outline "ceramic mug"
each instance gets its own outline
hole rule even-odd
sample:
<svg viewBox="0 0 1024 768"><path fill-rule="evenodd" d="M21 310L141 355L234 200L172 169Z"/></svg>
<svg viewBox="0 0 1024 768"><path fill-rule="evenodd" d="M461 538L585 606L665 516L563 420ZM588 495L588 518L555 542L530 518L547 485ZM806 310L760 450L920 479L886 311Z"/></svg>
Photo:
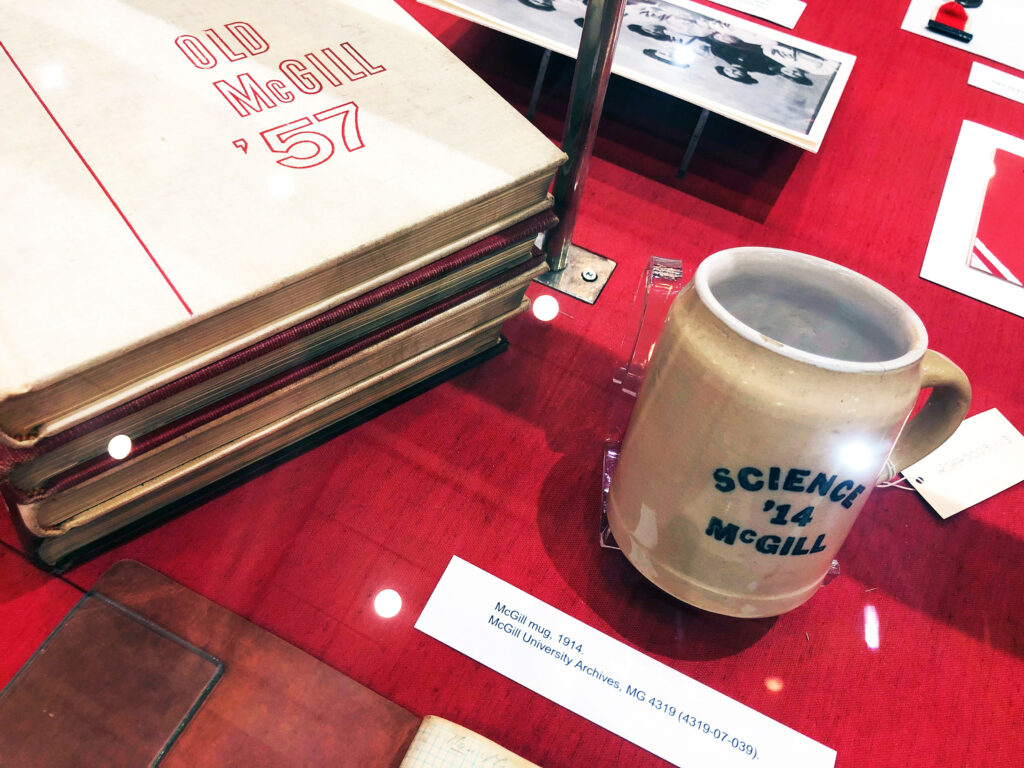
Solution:
<svg viewBox="0 0 1024 768"><path fill-rule="evenodd" d="M968 410L971 394L966 375L943 355L928 349L925 327L910 307L881 285L840 265L793 251L750 247L721 251L704 260L670 307L625 437L610 488L608 515L611 530L626 556L645 577L680 600L710 611L740 617L774 616L794 608L814 595L875 484L930 453L955 430ZM908 421L922 388L933 389L921 409Z"/></svg>

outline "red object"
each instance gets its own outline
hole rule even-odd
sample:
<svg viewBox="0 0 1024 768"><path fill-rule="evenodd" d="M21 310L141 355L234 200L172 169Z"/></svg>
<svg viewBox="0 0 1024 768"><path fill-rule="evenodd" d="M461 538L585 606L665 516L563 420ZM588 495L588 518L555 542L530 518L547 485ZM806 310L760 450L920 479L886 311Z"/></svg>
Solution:
<svg viewBox="0 0 1024 768"><path fill-rule="evenodd" d="M971 256L971 265L988 272L1008 282L1020 285L1024 282L1024 189L1024 157L996 148L993 160L995 171L987 186ZM1020 299L1024 303L1024 288Z"/></svg>
<svg viewBox="0 0 1024 768"><path fill-rule="evenodd" d="M140 766L158 763L165 768L221 768L234 765L249 768L277 768L282 765L395 768L421 722L417 717L264 630L136 562L116 563L75 608L0 702L0 756L8 766ZM53 725L54 711L60 715L60 728Z"/></svg>
<svg viewBox="0 0 1024 768"><path fill-rule="evenodd" d="M966 9L956 2L949 2L940 6L935 17L935 21L960 30L965 30L968 20L968 15Z"/></svg>

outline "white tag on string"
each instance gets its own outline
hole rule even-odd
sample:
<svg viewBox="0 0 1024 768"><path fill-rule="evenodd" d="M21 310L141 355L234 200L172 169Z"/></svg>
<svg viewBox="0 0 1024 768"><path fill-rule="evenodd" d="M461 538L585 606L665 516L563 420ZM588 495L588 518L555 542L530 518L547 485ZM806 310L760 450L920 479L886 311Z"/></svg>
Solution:
<svg viewBox="0 0 1024 768"><path fill-rule="evenodd" d="M902 475L936 512L945 519L1024 480L1024 437L998 410L994 408L965 420L948 440L928 456L903 470Z"/></svg>

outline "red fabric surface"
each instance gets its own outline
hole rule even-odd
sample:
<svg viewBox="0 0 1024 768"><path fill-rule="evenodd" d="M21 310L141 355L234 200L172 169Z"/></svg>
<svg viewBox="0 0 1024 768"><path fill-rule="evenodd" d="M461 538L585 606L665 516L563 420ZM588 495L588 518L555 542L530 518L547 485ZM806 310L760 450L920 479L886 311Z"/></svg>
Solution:
<svg viewBox="0 0 1024 768"><path fill-rule="evenodd" d="M450 557L456 554L645 653L838 751L837 766L1019 766L1024 739L1024 485L1015 487L943 522L912 491L876 490L841 552L841 574L803 606L777 619L745 621L703 614L659 593L618 554L596 547L602 441L620 432L626 405L610 384L638 280L650 255L681 258L687 273L708 253L738 245L771 245L808 252L850 266L892 289L918 311L930 333L931 345L963 366L974 386L973 414L997 406L1017 427L1024 427L1022 319L917 277L962 119L1024 137L1024 106L965 85L972 55L899 30L906 0L872 4L809 3L795 34L858 55L857 65L819 154L804 153L712 117L686 179L673 178L696 112L631 86L613 82L574 240L619 262L615 275L594 307L561 297L562 314L547 324L525 314L506 325L510 351L68 573L69 581L86 588L115 560L131 556L253 620L418 714L437 714L461 722L544 766L659 766L667 764L414 630L413 624ZM540 51L405 0L403 5L520 107L525 107ZM21 564L5 553L0 566L6 589L0 635L3 681L27 658L35 644L21 640L20 623L35 629L64 615L60 584L44 577L26 580ZM554 79L536 121L556 139L565 104ZM376 617L370 601L385 586L401 592L405 607L393 620ZM880 649L865 644L864 609L871 605L880 617ZM5 520L0 539L16 544Z"/></svg>

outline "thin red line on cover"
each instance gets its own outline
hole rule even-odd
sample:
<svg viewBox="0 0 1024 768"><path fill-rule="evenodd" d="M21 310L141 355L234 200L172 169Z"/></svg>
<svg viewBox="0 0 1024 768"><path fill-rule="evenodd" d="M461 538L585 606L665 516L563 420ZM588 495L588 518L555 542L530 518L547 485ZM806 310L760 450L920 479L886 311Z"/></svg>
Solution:
<svg viewBox="0 0 1024 768"><path fill-rule="evenodd" d="M162 277L189 315L193 314L192 310L150 250L128 218L88 162L41 97L4 44L0 39L0 47L36 99L90 174L140 245Z"/></svg>

